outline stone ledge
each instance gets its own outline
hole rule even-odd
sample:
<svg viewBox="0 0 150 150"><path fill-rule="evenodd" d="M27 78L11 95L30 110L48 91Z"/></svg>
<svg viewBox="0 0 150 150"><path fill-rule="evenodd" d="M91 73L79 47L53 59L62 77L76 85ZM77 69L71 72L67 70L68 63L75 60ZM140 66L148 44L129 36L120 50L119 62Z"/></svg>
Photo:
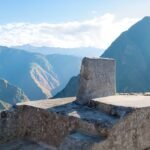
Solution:
<svg viewBox="0 0 150 150"><path fill-rule="evenodd" d="M150 107L150 96L146 96L141 94L136 95L135 94L131 95L119 95L111 96L100 98L92 99L97 102L102 103L109 105L126 107L137 108Z"/></svg>

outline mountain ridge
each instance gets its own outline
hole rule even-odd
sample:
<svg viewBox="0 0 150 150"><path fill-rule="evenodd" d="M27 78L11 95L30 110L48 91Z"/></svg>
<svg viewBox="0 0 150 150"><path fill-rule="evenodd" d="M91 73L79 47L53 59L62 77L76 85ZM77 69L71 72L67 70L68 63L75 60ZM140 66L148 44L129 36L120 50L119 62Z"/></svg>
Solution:
<svg viewBox="0 0 150 150"><path fill-rule="evenodd" d="M110 46L102 55L102 57L105 57L112 58L116 59L117 71L117 88L118 92L146 92L150 91L150 66L149 68L150 62L150 27L150 17L146 17L142 19L142 20L138 22L126 31L121 34Z"/></svg>
<svg viewBox="0 0 150 150"><path fill-rule="evenodd" d="M117 39L113 41L109 48L101 55L101 57L114 58L116 61L116 72L117 92L149 92L150 90L150 58L150 17L144 17L144 18L135 24L126 31L123 32ZM74 81L70 80L66 87L60 92L56 94L57 98L58 96L62 97L71 96L76 96L76 91L78 88L78 81L77 77L74 77ZM76 82L75 91L73 92L69 90L68 85L72 85L75 81ZM141 40L138 39L140 38Z"/></svg>
<svg viewBox="0 0 150 150"><path fill-rule="evenodd" d="M20 50L25 50L29 52L33 52L40 53L45 55L54 54L72 55L78 57L83 57L88 56L86 57L90 56L89 57L91 56L94 57L99 56L100 52L102 54L104 50L102 50L98 48L90 47L85 47L73 48L69 48L53 47L48 47L44 46L38 47L27 44L28 45L15 46L11 48L16 48Z"/></svg>
<svg viewBox="0 0 150 150"><path fill-rule="evenodd" d="M11 84L6 80L2 79L0 79L0 100L2 100L1 102L1 106L3 105L4 107L4 103L9 104L13 104L19 102L29 101L28 97L27 97L23 91L19 88ZM3 104L2 102L3 100Z"/></svg>
<svg viewBox="0 0 150 150"><path fill-rule="evenodd" d="M63 88L64 88L67 83L71 77L78 74L80 69L81 58L73 56L63 55L45 55L37 53L30 53L26 51L22 50L14 49L6 47L0 47L0 77L5 79L9 81L10 83L19 87L20 87L31 100L42 99L48 98L51 97L57 92ZM66 75L61 72L68 72Z"/></svg>
<svg viewBox="0 0 150 150"><path fill-rule="evenodd" d="M76 96L78 91L79 79L80 78L79 75L77 76L75 76L71 78L65 88L56 94L53 98L58 98L69 97Z"/></svg>

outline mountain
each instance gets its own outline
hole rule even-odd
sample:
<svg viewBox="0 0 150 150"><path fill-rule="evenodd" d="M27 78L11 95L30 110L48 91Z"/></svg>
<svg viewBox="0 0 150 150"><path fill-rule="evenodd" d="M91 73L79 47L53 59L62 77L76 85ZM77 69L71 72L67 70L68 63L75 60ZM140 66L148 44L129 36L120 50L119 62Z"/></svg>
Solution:
<svg viewBox="0 0 150 150"><path fill-rule="evenodd" d="M138 22L126 31L121 34L110 46L102 55L101 57L115 58L116 62L116 73L117 91L120 92L149 92L150 90L150 17L145 17L145 18ZM70 80L66 87L60 92L54 97L59 97L76 96L76 91L78 87L78 78L74 76L73 80ZM76 89L73 92L72 88Z"/></svg>
<svg viewBox="0 0 150 150"><path fill-rule="evenodd" d="M86 57L84 56L90 57L94 57L98 56L97 57L105 51L97 48L89 47L72 48L65 48L49 47L37 47L30 45L27 44L27 45L16 46L12 48L16 48L21 50L25 50L29 52L31 52L40 53L45 55L52 54L70 55L76 56L79 57Z"/></svg>
<svg viewBox="0 0 150 150"><path fill-rule="evenodd" d="M5 79L7 80L12 84L22 89L27 96L32 100L39 99L44 99L50 97L54 95L59 91L63 89L71 77L77 75L79 72L80 68L81 58L73 56L65 55L44 55L37 53L30 53L25 51L1 46L0 49L0 77Z"/></svg>
<svg viewBox="0 0 150 150"><path fill-rule="evenodd" d="M150 17L145 17L145 18L138 22L134 25L127 31L121 34L110 46L104 53L102 56L103 57L113 58L116 59L116 64L117 70L116 75L117 73L117 91L120 92L146 92L150 91Z"/></svg>
<svg viewBox="0 0 150 150"><path fill-rule="evenodd" d="M54 72L57 73L57 77L60 83L60 86L57 88L56 89L53 93L55 94L59 91L63 89L71 78L74 76L78 75L80 71L81 61L82 59L77 57L66 55L62 55L54 54L52 55L48 55L47 58L50 64L52 64Z"/></svg>
<svg viewBox="0 0 150 150"><path fill-rule="evenodd" d="M5 108L9 106L9 104L12 104L18 102L26 101L30 100L28 98L21 89L16 87L17 86L14 86L9 83L8 82L8 81L1 79L0 80L0 109Z"/></svg>
<svg viewBox="0 0 150 150"><path fill-rule="evenodd" d="M79 79L79 74L78 76L72 77L64 89L57 93L53 98L58 98L69 97L76 96L78 91Z"/></svg>

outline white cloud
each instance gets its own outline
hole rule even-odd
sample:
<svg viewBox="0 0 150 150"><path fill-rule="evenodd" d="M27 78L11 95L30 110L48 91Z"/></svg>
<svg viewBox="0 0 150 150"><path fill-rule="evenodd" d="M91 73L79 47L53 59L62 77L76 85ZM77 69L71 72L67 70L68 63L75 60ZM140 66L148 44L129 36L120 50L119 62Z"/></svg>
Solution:
<svg viewBox="0 0 150 150"><path fill-rule="evenodd" d="M91 19L82 21L75 21L56 24L42 23L38 24L24 23L12 23L4 25L0 25L0 45L13 46L17 45L30 44L38 46L64 47L70 47L68 48L75 47L95 47L103 49L107 48L116 37L122 32L126 30L139 19L135 18L128 18L116 19L115 15L109 14L105 14L105 15Z"/></svg>

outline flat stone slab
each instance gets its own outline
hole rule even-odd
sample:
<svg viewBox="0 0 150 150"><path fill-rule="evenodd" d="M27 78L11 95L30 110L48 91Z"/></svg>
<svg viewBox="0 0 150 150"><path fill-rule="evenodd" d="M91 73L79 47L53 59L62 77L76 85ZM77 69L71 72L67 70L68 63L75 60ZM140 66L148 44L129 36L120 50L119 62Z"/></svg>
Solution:
<svg viewBox="0 0 150 150"><path fill-rule="evenodd" d="M76 100L76 97L68 97L70 98L65 98L51 99L38 100L36 101L31 101L19 103L16 105L26 105L35 107L44 109L48 109L54 107L64 105L70 103L71 103Z"/></svg>
<svg viewBox="0 0 150 150"><path fill-rule="evenodd" d="M114 95L116 96L111 96L100 98L93 99L93 100L98 102L101 103L107 104L109 105L120 106L127 107L138 108L149 107L150 105L150 96L138 95Z"/></svg>
<svg viewBox="0 0 150 150"><path fill-rule="evenodd" d="M146 96L141 94L137 95L116 95L112 96L104 97L93 99L93 101L110 105L118 106L129 107L137 108L148 107L150 106L150 96ZM31 101L19 103L16 105L27 105L44 109L49 109L58 106L62 106L69 103L75 102L76 98L77 97L71 97L67 98L51 99L40 100L36 101Z"/></svg>

